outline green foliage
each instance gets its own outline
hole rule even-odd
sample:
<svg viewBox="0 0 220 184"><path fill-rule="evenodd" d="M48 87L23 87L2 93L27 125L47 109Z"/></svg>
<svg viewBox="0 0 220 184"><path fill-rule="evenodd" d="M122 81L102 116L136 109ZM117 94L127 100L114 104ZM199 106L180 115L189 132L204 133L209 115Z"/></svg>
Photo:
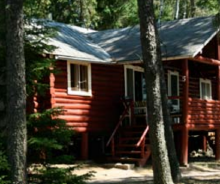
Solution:
<svg viewBox="0 0 220 184"><path fill-rule="evenodd" d="M196 12L197 16L213 15L218 13L219 9L219 0L208 0L210 1L204 0L199 0L197 1L196 2L196 8L197 6Z"/></svg>
<svg viewBox="0 0 220 184"><path fill-rule="evenodd" d="M29 154L28 154L31 161L43 161L44 163L53 162L53 160L55 156L53 153L57 150L61 150L67 147L73 134L73 130L69 129L66 125L65 121L58 118L56 117L63 111L59 108L56 108L52 109L46 110L41 113L36 113L29 115L28 120L28 142Z"/></svg>
<svg viewBox="0 0 220 184"><path fill-rule="evenodd" d="M138 23L137 3L137 1L131 0L121 1L123 0L111 0L107 1L103 0L97 0L97 12L99 16L99 19L97 25L97 29L104 29L117 28L129 26L134 25Z"/></svg>
<svg viewBox="0 0 220 184"><path fill-rule="evenodd" d="M49 87L48 82L48 80L44 80L51 74L49 73L55 72L54 67L55 60L50 58L44 54L43 56L43 53L48 53L52 52L55 48L54 46L50 45L47 44L47 40L51 37L52 37L56 35L56 30L50 27L46 26L46 22L44 21L38 21L30 20L26 19L25 38L25 50L26 72L26 83L27 93L29 96L32 95L37 92L39 94L38 95L42 96Z"/></svg>
<svg viewBox="0 0 220 184"><path fill-rule="evenodd" d="M86 180L90 179L93 174L93 172L89 172L89 173L78 176L78 175L73 174L73 172L76 168L77 167L62 168L54 167L47 166L43 168L35 168L35 173L38 173L33 175L29 179L31 183L46 184L86 184Z"/></svg>
<svg viewBox="0 0 220 184"><path fill-rule="evenodd" d="M96 18L97 20L95 6L96 8L96 0L79 0L75 1L67 0L30 0L25 2L25 6L24 9L26 16L31 17L39 18L43 18L45 19L51 16L55 21L66 23L69 23L81 26L88 27L92 25L96 20Z"/></svg>
<svg viewBox="0 0 220 184"><path fill-rule="evenodd" d="M3 150L6 150L6 146L3 143L4 138L0 135L1 142L0 143L0 184L8 184L10 183L9 178L9 166L5 151Z"/></svg>

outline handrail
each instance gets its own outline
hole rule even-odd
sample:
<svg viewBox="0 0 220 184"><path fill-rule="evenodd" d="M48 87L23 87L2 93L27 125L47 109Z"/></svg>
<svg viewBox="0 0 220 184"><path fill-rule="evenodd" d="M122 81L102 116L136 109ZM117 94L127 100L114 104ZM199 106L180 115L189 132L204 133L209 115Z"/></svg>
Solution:
<svg viewBox="0 0 220 184"><path fill-rule="evenodd" d="M116 133L123 120L125 117L125 116L128 112L129 108L130 108L132 103L131 104L132 100L128 99L130 100L126 100L124 106L125 104L125 108L122 115L120 117L119 121L116 126L114 130L107 143L106 146L110 146L109 145ZM128 105L127 103L128 101Z"/></svg>
<svg viewBox="0 0 220 184"><path fill-rule="evenodd" d="M170 100L181 99L184 97L180 96L168 96L169 101Z"/></svg>
<svg viewBox="0 0 220 184"><path fill-rule="evenodd" d="M149 130L149 126L147 125L144 131L137 144L136 143L136 147L139 147L146 136L146 135Z"/></svg>

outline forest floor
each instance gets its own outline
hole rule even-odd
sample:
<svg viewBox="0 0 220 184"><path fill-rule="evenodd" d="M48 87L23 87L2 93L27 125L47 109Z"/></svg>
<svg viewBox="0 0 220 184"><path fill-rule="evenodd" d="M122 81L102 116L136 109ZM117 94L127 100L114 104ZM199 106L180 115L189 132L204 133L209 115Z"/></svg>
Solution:
<svg viewBox="0 0 220 184"><path fill-rule="evenodd" d="M79 175L87 173L92 170L94 173L93 177L88 182L88 184L153 184L153 173L151 165L148 165L144 167L135 167L131 164L96 164L92 162L90 163L82 164L80 169L74 171L75 174ZM220 162L213 161L197 162L190 162L187 167L180 167L181 172L183 180L178 184L209 184L216 183L220 184Z"/></svg>

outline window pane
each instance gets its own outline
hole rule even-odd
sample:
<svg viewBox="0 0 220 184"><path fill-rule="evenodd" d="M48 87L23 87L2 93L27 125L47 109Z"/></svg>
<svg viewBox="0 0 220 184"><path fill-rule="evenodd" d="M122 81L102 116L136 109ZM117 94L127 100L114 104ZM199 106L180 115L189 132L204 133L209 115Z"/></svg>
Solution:
<svg viewBox="0 0 220 184"><path fill-rule="evenodd" d="M212 98L211 89L211 83L207 82L206 82L201 81L201 85L200 83L201 87L201 90L200 88L201 92L201 98L204 99L211 99Z"/></svg>
<svg viewBox="0 0 220 184"><path fill-rule="evenodd" d="M127 69L127 73L126 71L127 75L127 96L128 96L133 99L133 93L134 95L133 91L134 93L133 84L133 70L131 69Z"/></svg>
<svg viewBox="0 0 220 184"><path fill-rule="evenodd" d="M171 96L178 96L178 78L176 77L179 77L175 75L171 75ZM178 105L178 100L176 99L172 99L174 100L171 100L173 105Z"/></svg>
<svg viewBox="0 0 220 184"><path fill-rule="evenodd" d="M77 91L79 91L79 66L74 64L72 64L70 65L71 79L70 77L71 83L71 89Z"/></svg>
<svg viewBox="0 0 220 184"><path fill-rule="evenodd" d="M88 71L87 66L84 65L80 65L80 90L83 91L88 91Z"/></svg>
<svg viewBox="0 0 220 184"><path fill-rule="evenodd" d="M177 84L178 86L177 82L178 84L177 76L175 75L171 75L171 96L178 96L178 89Z"/></svg>
<svg viewBox="0 0 220 184"><path fill-rule="evenodd" d="M142 101L142 72L139 72L135 71L135 101Z"/></svg>
<svg viewBox="0 0 220 184"><path fill-rule="evenodd" d="M206 87L207 85L206 89L207 87L207 99L211 99L211 87L209 83L207 83Z"/></svg>
<svg viewBox="0 0 220 184"><path fill-rule="evenodd" d="M206 84L202 82L201 85L201 97L202 99L206 99Z"/></svg>
<svg viewBox="0 0 220 184"><path fill-rule="evenodd" d="M144 73L142 73L142 98L143 102L145 100L147 100L146 88L146 84L145 77Z"/></svg>

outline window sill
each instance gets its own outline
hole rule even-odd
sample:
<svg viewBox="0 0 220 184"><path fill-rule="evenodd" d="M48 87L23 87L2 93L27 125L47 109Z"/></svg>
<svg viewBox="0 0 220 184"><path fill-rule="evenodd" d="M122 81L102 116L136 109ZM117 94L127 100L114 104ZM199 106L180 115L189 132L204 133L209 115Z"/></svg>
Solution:
<svg viewBox="0 0 220 184"><path fill-rule="evenodd" d="M92 96L92 93L91 92L77 91L68 90L67 94L70 95L83 96Z"/></svg>

